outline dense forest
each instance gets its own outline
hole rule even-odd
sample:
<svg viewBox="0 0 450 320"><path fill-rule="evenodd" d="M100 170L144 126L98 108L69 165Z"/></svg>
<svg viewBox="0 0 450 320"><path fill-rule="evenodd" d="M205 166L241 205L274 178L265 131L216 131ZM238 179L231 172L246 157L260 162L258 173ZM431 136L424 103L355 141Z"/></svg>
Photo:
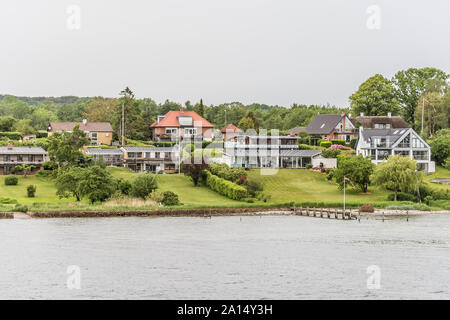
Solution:
<svg viewBox="0 0 450 320"><path fill-rule="evenodd" d="M201 100L193 103L189 101L183 103L167 100L163 103L156 103L152 98L136 99L133 92L127 87L116 98L67 96L61 97L19 97L8 95L0 95L0 132L17 132L25 134L46 130L50 121L81 121L85 119L92 122L99 121L106 121L111 123L118 136L120 127L122 104L125 109L125 118L126 136L131 139L140 140L147 140L151 138L150 125L155 121L158 115L163 115L172 110L178 110L182 107L187 110L194 110L215 125L218 130L230 122L245 130L251 128L278 129L283 132L292 128L306 126L319 113L337 113L346 112L356 115L362 113L366 115L386 115L389 111L394 115L401 115L413 128L418 129L422 124L422 109L424 130L422 134L426 137L432 137L438 130L450 127L450 91L448 81L449 75L440 69L426 68L419 69L412 68L397 72L391 80L379 74L374 75L361 84L349 98L351 108L340 108L335 106L294 104L290 106L269 105L256 103L246 105L239 102L232 102L215 105L209 105Z"/></svg>

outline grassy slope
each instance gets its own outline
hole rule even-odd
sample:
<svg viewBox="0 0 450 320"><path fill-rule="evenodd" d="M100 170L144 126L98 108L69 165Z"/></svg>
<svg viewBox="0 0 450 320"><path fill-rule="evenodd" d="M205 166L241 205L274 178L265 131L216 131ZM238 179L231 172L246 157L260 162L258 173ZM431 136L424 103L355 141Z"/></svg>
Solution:
<svg viewBox="0 0 450 320"><path fill-rule="evenodd" d="M278 171L277 175L262 175L260 170L251 170L248 175L264 182L266 192L272 196L270 203L285 203L290 201L301 202L307 201L312 202L325 202L332 203L343 202L343 191L338 189L335 184L326 180L325 175L315 172L304 170L284 169ZM86 201L77 204L73 198L65 199L60 199L55 195L56 191L52 181L35 176L19 177L19 184L15 186L4 186L4 176L0 176L0 197L5 197L17 199L19 203L30 205L34 203L41 203L42 207L65 208L73 209L90 207ZM158 175L159 188L163 191L170 190L178 194L185 207L238 207L260 205L263 204L258 201L253 204L231 200L216 193L203 186L193 187L191 180L184 175ZM370 203L386 201L388 192L371 187L368 194L359 194L350 188L347 191L347 202L366 202ZM110 170L115 177L131 180L138 175L124 168L111 168ZM443 168L437 168L436 173L425 177L426 181L439 177L450 177L450 171ZM31 183L37 186L36 198L26 198L26 187ZM435 187L448 189L450 186L431 184Z"/></svg>
<svg viewBox="0 0 450 320"><path fill-rule="evenodd" d="M326 180L326 175L316 172L306 170L290 169L278 170L277 175L262 175L260 170L255 170L250 172L250 176L261 181L265 184L265 191L272 195L271 201L276 202L281 202L294 201L299 202L308 201L331 202L338 202L343 201L343 190L339 190L336 184ZM359 194L350 188L347 188L346 197L347 201L365 201L370 202L381 201L385 201L387 196L387 192L369 187L369 194Z"/></svg>

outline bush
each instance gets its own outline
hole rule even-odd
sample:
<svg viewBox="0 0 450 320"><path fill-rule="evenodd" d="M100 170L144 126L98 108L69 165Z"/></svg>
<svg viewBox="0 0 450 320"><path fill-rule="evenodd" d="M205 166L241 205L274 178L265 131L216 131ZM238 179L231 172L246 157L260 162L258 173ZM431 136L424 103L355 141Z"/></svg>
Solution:
<svg viewBox="0 0 450 320"><path fill-rule="evenodd" d="M0 137L4 137L8 138L12 140L20 140L22 135L20 132L0 132Z"/></svg>
<svg viewBox="0 0 450 320"><path fill-rule="evenodd" d="M448 157L444 163L444 168L447 168L445 169L450 170L450 157Z"/></svg>
<svg viewBox="0 0 450 320"><path fill-rule="evenodd" d="M42 166L44 169L45 170L54 170L58 168L58 164L54 161L47 161L43 163Z"/></svg>
<svg viewBox="0 0 450 320"><path fill-rule="evenodd" d="M53 171L45 170L41 170L37 171L36 175L39 177L47 178L52 177L53 177L54 172Z"/></svg>
<svg viewBox="0 0 450 320"><path fill-rule="evenodd" d="M263 183L253 178L247 178L246 183L245 181L245 186L247 190L247 191L251 197L255 197L259 191L260 192L263 191L264 186Z"/></svg>
<svg viewBox="0 0 450 320"><path fill-rule="evenodd" d="M156 189L152 191L149 197L154 201L159 204L160 203L162 203L163 199L163 193L160 191Z"/></svg>
<svg viewBox="0 0 450 320"><path fill-rule="evenodd" d="M157 183L156 176L152 174L146 173L142 174L135 179L132 184L131 193L132 196L137 197L144 199L150 195L153 190L157 188Z"/></svg>
<svg viewBox="0 0 450 320"><path fill-rule="evenodd" d="M373 213L375 210L374 206L370 204L363 204L360 208L359 210L360 212L364 212Z"/></svg>
<svg viewBox="0 0 450 320"><path fill-rule="evenodd" d="M24 213L28 212L29 209L28 206L24 205L16 204L14 208L14 210L18 212L22 212Z"/></svg>
<svg viewBox="0 0 450 320"><path fill-rule="evenodd" d="M257 199L261 201L266 202L270 200L271 199L271 195L267 194L263 192L258 192L257 195Z"/></svg>
<svg viewBox="0 0 450 320"><path fill-rule="evenodd" d="M36 190L36 186L34 185L28 185L27 188L27 197L31 198L35 197Z"/></svg>
<svg viewBox="0 0 450 320"><path fill-rule="evenodd" d="M320 147L328 148L333 144L329 141L324 141L320 142Z"/></svg>
<svg viewBox="0 0 450 320"><path fill-rule="evenodd" d="M17 200L15 199L13 199L5 197L0 197L0 203L3 204L16 204L17 202Z"/></svg>
<svg viewBox="0 0 450 320"><path fill-rule="evenodd" d="M344 140L336 139L332 139L331 142L332 144L341 145L345 145L346 143L346 141Z"/></svg>
<svg viewBox="0 0 450 320"><path fill-rule="evenodd" d="M337 158L337 156L342 152L338 149L333 149L329 148L322 151L321 155L325 158Z"/></svg>
<svg viewBox="0 0 450 320"><path fill-rule="evenodd" d="M208 171L205 171L206 181L207 186L214 191L231 199L240 200L244 199L247 195L247 189L242 186L240 186L232 182L219 177L215 175Z"/></svg>
<svg viewBox="0 0 450 320"><path fill-rule="evenodd" d="M417 199L415 195L407 193L401 192L399 192L397 196L397 200L400 201L409 201L413 202L417 201ZM394 194L392 193L393 194L389 194L387 200L390 201L394 201Z"/></svg>
<svg viewBox="0 0 450 320"><path fill-rule="evenodd" d="M179 199L177 194L171 191L166 191L162 194L163 196L161 203L165 206L172 206L179 205Z"/></svg>
<svg viewBox="0 0 450 320"><path fill-rule="evenodd" d="M238 181L241 177L246 177L247 175L246 171L242 168L230 168L228 165L224 164L220 164L214 163L210 165L209 169L211 173L217 176L226 180L234 182Z"/></svg>
<svg viewBox="0 0 450 320"><path fill-rule="evenodd" d="M5 178L5 182L4 180L5 185L17 185L18 183L18 178L15 176L8 176L6 177Z"/></svg>
<svg viewBox="0 0 450 320"><path fill-rule="evenodd" d="M127 180L124 180L120 182L118 187L121 193L121 194L126 195L130 195L130 193L132 188L132 184L131 182Z"/></svg>
<svg viewBox="0 0 450 320"><path fill-rule="evenodd" d="M327 174L326 180L327 179L329 181L331 181L333 179L334 175L334 170L329 170Z"/></svg>
<svg viewBox="0 0 450 320"><path fill-rule="evenodd" d="M353 139L349 142L351 143L349 144L352 149L355 149L357 141L357 139Z"/></svg>
<svg viewBox="0 0 450 320"><path fill-rule="evenodd" d="M310 163L306 165L306 169L310 169L314 166Z"/></svg>
<svg viewBox="0 0 450 320"><path fill-rule="evenodd" d="M302 150L310 150L314 149L314 147L307 144L299 144L299 149Z"/></svg>

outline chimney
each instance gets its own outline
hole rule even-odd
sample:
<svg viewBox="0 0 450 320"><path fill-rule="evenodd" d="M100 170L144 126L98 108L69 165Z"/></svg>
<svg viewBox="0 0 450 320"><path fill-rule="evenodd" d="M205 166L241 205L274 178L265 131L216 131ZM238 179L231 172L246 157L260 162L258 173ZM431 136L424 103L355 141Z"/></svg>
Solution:
<svg viewBox="0 0 450 320"><path fill-rule="evenodd" d="M86 125L87 123L87 119L83 119L82 123L83 121L83 125Z"/></svg>
<svg viewBox="0 0 450 320"><path fill-rule="evenodd" d="M10 142L8 142L7 147L8 150L12 150L13 146L14 145Z"/></svg>
<svg viewBox="0 0 450 320"><path fill-rule="evenodd" d="M363 111L362 113L361 111L360 116L363 117L364 115Z"/></svg>
<svg viewBox="0 0 450 320"><path fill-rule="evenodd" d="M388 116L390 119L392 115L391 112L388 112Z"/></svg>

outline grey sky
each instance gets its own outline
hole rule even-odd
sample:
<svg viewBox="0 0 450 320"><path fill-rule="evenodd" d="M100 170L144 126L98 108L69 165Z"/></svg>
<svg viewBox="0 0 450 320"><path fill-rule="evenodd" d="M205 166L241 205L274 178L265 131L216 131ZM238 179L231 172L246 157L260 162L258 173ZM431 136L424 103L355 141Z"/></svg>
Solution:
<svg viewBox="0 0 450 320"><path fill-rule="evenodd" d="M348 97L362 81L379 72L389 78L397 71L409 67L434 66L450 73L450 0L411 1L321 0L311 1L289 0L88 0L26 0L20 1L2 1L0 8L0 93L31 96L56 96L67 95L90 96L115 96L126 86L132 88L138 97L151 97L159 103L167 99L185 103L186 99L195 102L202 98L206 104L239 101L246 103L256 102L288 106L294 103L348 105ZM80 30L70 30L67 26L68 15L65 11L69 5L78 5L81 10ZM378 5L381 10L381 29L369 30L366 24L369 15L366 11L370 5Z"/></svg>

